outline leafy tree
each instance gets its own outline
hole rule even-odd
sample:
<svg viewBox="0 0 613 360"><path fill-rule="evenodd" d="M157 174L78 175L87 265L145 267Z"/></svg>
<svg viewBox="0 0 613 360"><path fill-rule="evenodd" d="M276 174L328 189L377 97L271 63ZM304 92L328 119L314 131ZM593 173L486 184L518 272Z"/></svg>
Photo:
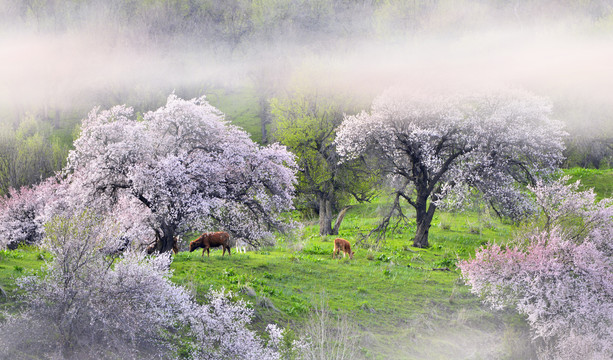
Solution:
<svg viewBox="0 0 613 360"><path fill-rule="evenodd" d="M29 186L40 182L62 168L69 150L70 144L61 140L43 120L30 116L22 121L15 131L10 125L0 127L0 195L9 194L9 188L19 188L23 186Z"/></svg>
<svg viewBox="0 0 613 360"><path fill-rule="evenodd" d="M395 192L393 209L377 229L385 231L393 213L397 211L402 215L400 201L404 199L415 209L417 227L413 245L417 247L428 247L428 233L436 208L446 200L461 201L470 188L480 191L499 214L519 218L530 209L519 184L534 184L538 176L550 172L561 162L563 149L561 124L549 118L551 105L545 100L523 92L513 91L484 95L429 96L425 94L409 95L400 91L388 91L374 101L370 113L365 112L345 118L337 136L338 152L350 160L363 153L374 153L380 160L381 170L390 176Z"/></svg>
<svg viewBox="0 0 613 360"><path fill-rule="evenodd" d="M509 307L526 316L540 350L539 359L607 359L613 357L613 247L610 242L613 235L613 202L608 199L595 203L596 196L592 190L578 192L578 183L566 185L567 177L549 185L540 184L533 189L538 203L543 211L538 224L545 224L544 229L520 238L507 247L491 244L479 250L473 259L458 263L462 275L474 293L478 294L493 307L500 309Z"/></svg>
<svg viewBox="0 0 613 360"><path fill-rule="evenodd" d="M273 99L272 106L276 128L275 137L295 153L298 159L299 177L297 192L308 201L314 201L319 214L319 226L321 235L337 234L347 208L341 210L336 222L332 225L333 212L338 211L350 195L359 201L367 201L373 194L373 185L377 179L377 174L368 170L365 158L361 157L341 163L334 142L336 131L342 120L342 106L330 100L320 99L314 96L301 95L285 99Z"/></svg>
<svg viewBox="0 0 613 360"><path fill-rule="evenodd" d="M171 94L166 105L155 111L144 114L143 118L135 117L131 108L120 105L106 111L93 110L83 122L80 138L75 141L75 150L70 153L67 169L71 174L72 192L86 204L105 210L123 204L128 211L114 212L119 219L139 213L147 213L146 221L155 232L157 241L156 249L161 252L170 251L174 236L178 231L221 228L257 247L275 229L283 230L289 225L280 215L292 207L296 165L293 155L277 144L261 147L254 143L245 132L225 121L222 114L202 98L185 101Z"/></svg>

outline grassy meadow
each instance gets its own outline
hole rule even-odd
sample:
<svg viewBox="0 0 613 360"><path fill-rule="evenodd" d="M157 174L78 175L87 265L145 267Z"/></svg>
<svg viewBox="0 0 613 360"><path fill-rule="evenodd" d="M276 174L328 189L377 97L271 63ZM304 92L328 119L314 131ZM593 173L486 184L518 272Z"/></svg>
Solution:
<svg viewBox="0 0 613 360"><path fill-rule="evenodd" d="M513 225L501 222L484 211L457 213L437 212L430 234L431 248L422 249L410 247L415 224L410 212L408 222L401 224L384 239L364 241L362 236L373 228L386 207L385 199L379 199L371 203L356 205L348 212L338 235L350 241L355 252L354 260L332 258L334 236L318 236L317 219L301 218L298 230L279 238L275 246L222 257L221 250L212 250L210 257L201 256L201 249L189 254L186 247L191 238L183 239L180 252L172 263L173 281L190 289L198 299L211 288L231 290L252 304L255 311L253 327L260 329L273 322L299 333L311 316L315 307L324 303L332 317L347 316L346 325L362 357L368 359L518 359L527 358L531 350L526 325L520 317L510 312L492 311L482 305L463 283L455 265L458 259L467 259L481 246L489 241L504 242L518 229ZM0 251L0 307L6 309L18 304L15 279L42 266L45 254L35 247L23 247L13 251ZM613 180L612 172L572 169L567 173L587 184L593 184L601 197L610 196Z"/></svg>

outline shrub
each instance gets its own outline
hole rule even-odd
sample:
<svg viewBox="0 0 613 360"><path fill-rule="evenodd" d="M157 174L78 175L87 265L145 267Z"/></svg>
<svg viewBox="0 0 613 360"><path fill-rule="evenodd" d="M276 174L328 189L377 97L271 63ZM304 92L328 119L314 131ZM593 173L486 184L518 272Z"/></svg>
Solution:
<svg viewBox="0 0 613 360"><path fill-rule="evenodd" d="M57 217L47 224L43 247L52 255L45 268L36 275L21 278L17 283L24 292L24 309L21 313L10 315L5 323L0 326L0 358L85 359L117 359L174 358L178 352L196 359L280 359L276 345L280 341L278 327L269 327L269 344L246 327L254 314L244 301L235 301L232 294L224 291L209 291L205 305L196 303L186 290L170 281L170 255L148 256L141 252L127 251L118 258L106 255L105 249L118 235L115 228L91 213L85 212L69 218Z"/></svg>
<svg viewBox="0 0 613 360"><path fill-rule="evenodd" d="M354 324L350 321L346 315L332 315L325 300L325 295L321 295L319 303L315 306L303 331L304 338L308 340L309 346L302 346L302 355L305 360L323 360L334 359L338 360L359 358L359 339L357 330Z"/></svg>
<svg viewBox="0 0 613 360"><path fill-rule="evenodd" d="M539 359L598 359L613 358L613 270L613 208L610 201L595 202L593 191L577 192L577 184L565 185L566 178L549 185L541 184L533 189L538 203L543 209L543 217L537 224L544 224L544 230L536 231L506 248L496 244L481 248L472 259L458 264L463 276L474 292L482 296L485 301L495 308L511 307L526 316L535 340L539 345Z"/></svg>

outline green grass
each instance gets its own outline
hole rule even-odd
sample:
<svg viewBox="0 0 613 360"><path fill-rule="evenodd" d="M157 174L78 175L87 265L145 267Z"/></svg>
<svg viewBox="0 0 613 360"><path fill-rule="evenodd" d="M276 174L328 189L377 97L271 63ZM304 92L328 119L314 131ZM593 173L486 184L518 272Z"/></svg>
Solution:
<svg viewBox="0 0 613 360"><path fill-rule="evenodd" d="M456 265L458 257L467 258L482 244L489 240L502 241L512 233L511 226L480 218L474 214L439 214L431 231L431 246L428 250L410 247L413 228L410 222L377 244L354 248L354 259L332 259L333 242L334 236L319 237L315 223L307 223L302 231L279 241L277 246L259 251L222 257L220 250L212 251L210 258L202 257L199 252L178 254L173 263L174 281L191 289L200 297L211 287L232 290L254 304L257 314L255 326L261 329L270 321L298 329L324 293L330 309L337 314L348 314L366 340L361 351L365 357L376 359L409 358L443 358L470 350L478 351L475 344L468 345L453 341L444 344L436 343L444 338L464 332L473 334L475 340L485 337L490 339L493 333L501 334L509 314L493 314L486 310L461 282ZM340 235L355 244L360 235L376 223L377 209L382 209L383 203L356 205L346 216ZM451 225L449 229L439 227L442 218ZM479 233L471 233L470 228L479 227ZM430 350L433 345L441 350L437 353ZM397 344L404 344L399 352Z"/></svg>
<svg viewBox="0 0 613 360"><path fill-rule="evenodd" d="M521 359L529 341L524 321L512 313L493 312L483 306L462 282L456 266L456 261L472 256L479 247L489 241L504 242L514 234L515 226L498 221L485 213L470 212L458 214L437 212L430 233L431 248L420 249L410 246L415 227L413 214L407 210L409 220L381 241L360 242L361 236L374 227L387 205L380 199L372 203L357 205L348 212L341 227L340 236L350 241L355 252L354 260L332 258L333 236L322 237L318 236L316 219L300 219L303 227L293 234L280 238L274 247L222 257L221 250L213 250L210 257L201 256L201 251L179 253L173 260L173 281L186 287L200 300L210 288L231 290L250 302L255 310L253 327L260 330L272 322L299 330L309 316L313 307L324 295L330 309L336 314L347 314L359 330L361 355L369 359L479 359L500 358L501 353L508 359ZM36 248L27 247L12 251L0 251L0 285L7 295L0 294L0 308L11 307L15 301L15 278L41 267L43 254ZM600 197L609 196L611 189L612 171L572 170L567 171L571 176L582 179L583 184L594 187Z"/></svg>
<svg viewBox="0 0 613 360"><path fill-rule="evenodd" d="M18 292L15 279L23 276L35 270L40 269L43 264L43 258L44 254L36 247L28 246L22 246L15 250L0 250L0 309L5 309L13 305Z"/></svg>
<svg viewBox="0 0 613 360"><path fill-rule="evenodd" d="M469 226L479 226L479 218L473 214L438 214L431 232L431 246L428 250L410 247L413 228L410 223L377 244L369 246L354 247L355 259L332 259L333 242L334 236L319 237L315 223L306 221L302 230L292 235L281 238L275 247L222 257L221 250L213 250L210 257L201 256L201 251L179 253L173 260L173 281L190 289L200 300L210 288L231 290L250 302L256 311L253 327L261 331L271 321L298 330L309 316L313 307L324 293L330 309L336 314L346 314L359 329L361 354L368 359L391 359L448 358L454 354L477 350L477 339L492 339L492 333L500 337L510 315L488 312L462 283L455 265L458 257L466 258L487 239L502 240L511 232L509 225L497 224L476 234L469 231ZM0 284L9 296L0 299L4 308L11 306L15 295L15 278L41 266L43 254L37 248L22 248L15 251L0 252ZM376 223L377 209L381 209L383 202L355 206L347 215L340 235L355 244L358 237ZM461 343L460 333L471 334L474 344ZM449 229L439 227L442 218L451 225ZM432 270L449 267L449 271Z"/></svg>
<svg viewBox="0 0 613 360"><path fill-rule="evenodd" d="M259 115L260 107L256 91L252 89L248 88L233 91L220 88L209 91L206 95L209 103L217 108L225 114L226 119L235 125L239 126L250 134L253 141L260 143L262 139L261 124Z"/></svg>
<svg viewBox="0 0 613 360"><path fill-rule="evenodd" d="M573 168L571 169L567 169L564 173L570 176L572 181L580 180L582 189L593 188L597 195L598 199L613 197L613 169L602 170L579 168Z"/></svg>

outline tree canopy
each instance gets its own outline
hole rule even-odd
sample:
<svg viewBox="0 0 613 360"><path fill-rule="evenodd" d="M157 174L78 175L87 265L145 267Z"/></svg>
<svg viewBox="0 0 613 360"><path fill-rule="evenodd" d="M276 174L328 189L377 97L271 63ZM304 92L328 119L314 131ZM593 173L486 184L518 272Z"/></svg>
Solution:
<svg viewBox="0 0 613 360"><path fill-rule="evenodd" d="M158 250L162 252L170 250L174 236L178 231L216 229L222 229L256 246L271 235L272 230L286 228L288 224L280 217L282 212L292 209L296 165L292 154L278 144L261 147L253 142L246 132L227 123L220 112L201 98L186 101L171 94L165 106L140 116L124 105L101 111L96 107L83 122L80 138L75 141L75 150L69 154L67 170L71 175L73 191L91 206L98 204L104 209L121 206L123 210L117 213L117 219L129 222L140 216L155 232Z"/></svg>
<svg viewBox="0 0 613 360"><path fill-rule="evenodd" d="M341 162L334 143L336 131L343 118L343 107L341 103L328 98L319 98L314 95L296 95L286 99L278 98L272 101L272 111L275 118L275 138L286 146L296 155L299 168L297 191L303 207L316 209L319 214L320 235L337 234L345 211L340 209L352 197L359 201L366 201L375 193L374 186L378 179L377 173L369 171L364 157L358 157L351 161ZM333 227L332 225L333 211L341 211Z"/></svg>
<svg viewBox="0 0 613 360"><path fill-rule="evenodd" d="M551 106L547 100L519 91L509 91L486 94L461 94L430 96L426 94L408 94L399 90L385 92L375 100L370 111L346 117L336 139L340 154L349 160L369 150L379 156L381 169L389 175L395 194L394 211L401 211L400 200L405 199L416 211L417 229L413 244L418 247L428 247L428 233L436 208L447 199L460 204L470 188L480 191L499 214L518 218L531 209L519 184L534 184L536 178L553 171L562 160L564 133L560 122L550 119ZM385 229L393 212L389 213L380 229Z"/></svg>

